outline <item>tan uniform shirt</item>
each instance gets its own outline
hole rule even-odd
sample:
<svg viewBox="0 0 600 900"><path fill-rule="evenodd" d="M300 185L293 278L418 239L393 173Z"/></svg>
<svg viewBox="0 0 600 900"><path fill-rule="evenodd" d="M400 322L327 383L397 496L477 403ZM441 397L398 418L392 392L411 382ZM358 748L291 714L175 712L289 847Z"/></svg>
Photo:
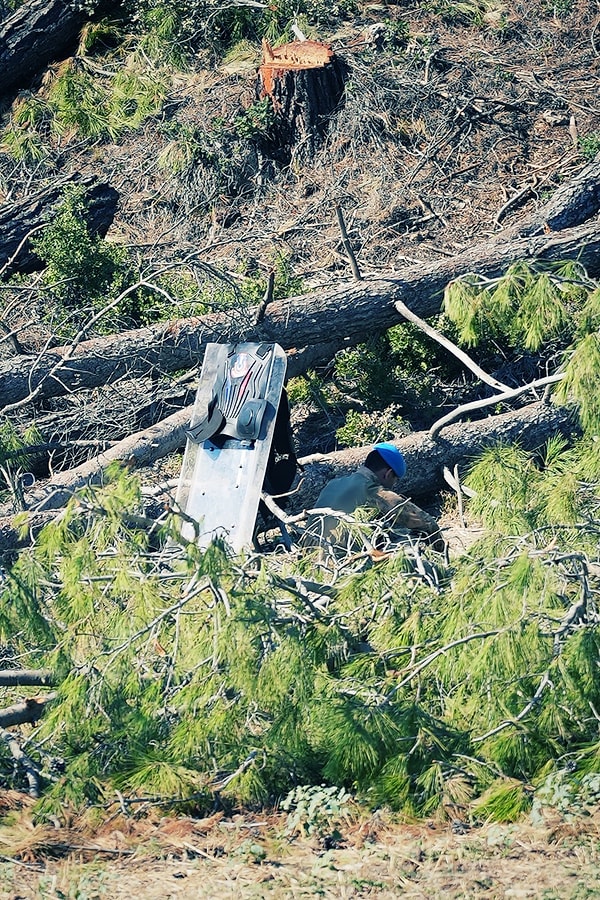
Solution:
<svg viewBox="0 0 600 900"><path fill-rule="evenodd" d="M385 513L390 513L391 526L398 526L428 535L437 549L443 549L443 540L436 520L417 506L394 492L383 489L376 475L364 465L351 474L334 479L327 484L320 493L315 505L316 509L329 509L351 514L359 507L374 507ZM341 521L333 515L313 516L309 522L310 533L318 540L330 540L333 531Z"/></svg>

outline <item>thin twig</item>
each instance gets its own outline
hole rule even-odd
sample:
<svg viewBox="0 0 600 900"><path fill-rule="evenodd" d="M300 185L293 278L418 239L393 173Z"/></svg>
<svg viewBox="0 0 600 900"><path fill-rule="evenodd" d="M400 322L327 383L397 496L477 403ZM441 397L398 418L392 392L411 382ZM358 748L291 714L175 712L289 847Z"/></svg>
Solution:
<svg viewBox="0 0 600 900"><path fill-rule="evenodd" d="M264 296L256 310L255 323L257 326L263 320L267 306L272 302L273 298L275 279L275 273L274 269L271 269L268 274L267 285Z"/></svg>
<svg viewBox="0 0 600 900"><path fill-rule="evenodd" d="M336 204L336 213L341 234L344 248L348 256L354 279L361 282L362 278L358 265L346 228L342 210L340 206Z"/></svg>
<svg viewBox="0 0 600 900"><path fill-rule="evenodd" d="M392 688L387 696L387 700L395 693L408 684L419 674L441 655L456 647L474 640L481 640L498 635L509 629L497 629L485 632L471 634L451 642L431 653L415 667L405 678Z"/></svg>

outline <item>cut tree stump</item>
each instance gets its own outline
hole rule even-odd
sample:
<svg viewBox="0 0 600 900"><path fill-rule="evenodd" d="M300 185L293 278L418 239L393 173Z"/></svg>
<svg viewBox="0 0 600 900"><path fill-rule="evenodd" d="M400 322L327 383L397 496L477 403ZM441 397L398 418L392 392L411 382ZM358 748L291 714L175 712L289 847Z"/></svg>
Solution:
<svg viewBox="0 0 600 900"><path fill-rule="evenodd" d="M326 136L329 120L342 99L348 69L341 59L336 56L329 45L309 40L292 42L273 49L267 41L263 40L263 58L258 74L257 93L260 99L271 98L275 115L275 124L269 138L263 141L263 150L269 157L285 164L294 156L303 160L312 159Z"/></svg>

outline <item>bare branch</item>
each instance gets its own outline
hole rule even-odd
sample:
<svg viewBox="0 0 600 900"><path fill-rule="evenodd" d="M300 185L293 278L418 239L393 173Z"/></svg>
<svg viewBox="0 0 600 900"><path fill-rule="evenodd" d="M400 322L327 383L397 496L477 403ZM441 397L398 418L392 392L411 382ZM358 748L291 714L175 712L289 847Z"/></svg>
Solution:
<svg viewBox="0 0 600 900"><path fill-rule="evenodd" d="M37 721L43 715L46 705L56 698L57 694L54 692L43 697L30 698L0 710L0 728Z"/></svg>
<svg viewBox="0 0 600 900"><path fill-rule="evenodd" d="M510 389L501 394L498 394L493 397L471 402L458 407L434 423L429 430L429 435L433 440L438 436L440 431L447 425L457 419L470 412L484 408L491 405L495 405L503 401L513 399L529 391L558 382L564 378L564 373L556 373L553 375L544 377L514 389Z"/></svg>
<svg viewBox="0 0 600 900"><path fill-rule="evenodd" d="M395 306L399 313L405 318L417 326L426 334L450 352L470 369L475 374L483 381L498 391L510 391L509 387L491 376L483 370L463 351L447 338L414 313L401 301L396 301Z"/></svg>

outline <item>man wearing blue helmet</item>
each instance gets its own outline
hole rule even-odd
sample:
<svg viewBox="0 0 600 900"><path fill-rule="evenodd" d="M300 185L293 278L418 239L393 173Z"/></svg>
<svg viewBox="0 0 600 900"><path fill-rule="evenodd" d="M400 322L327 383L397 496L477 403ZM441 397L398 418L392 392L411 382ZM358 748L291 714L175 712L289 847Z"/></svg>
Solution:
<svg viewBox="0 0 600 900"><path fill-rule="evenodd" d="M444 543L437 521L417 506L391 490L396 480L403 477L407 471L403 454L390 442L380 442L373 447L363 464L352 474L333 479L322 490L315 504L315 509L325 509L351 514L359 507L374 507L385 513L393 513L393 525L425 535L437 550L444 550ZM314 515L309 523L309 530L313 538L318 536L319 541L329 541L340 520L332 514L325 514L316 520Z"/></svg>

